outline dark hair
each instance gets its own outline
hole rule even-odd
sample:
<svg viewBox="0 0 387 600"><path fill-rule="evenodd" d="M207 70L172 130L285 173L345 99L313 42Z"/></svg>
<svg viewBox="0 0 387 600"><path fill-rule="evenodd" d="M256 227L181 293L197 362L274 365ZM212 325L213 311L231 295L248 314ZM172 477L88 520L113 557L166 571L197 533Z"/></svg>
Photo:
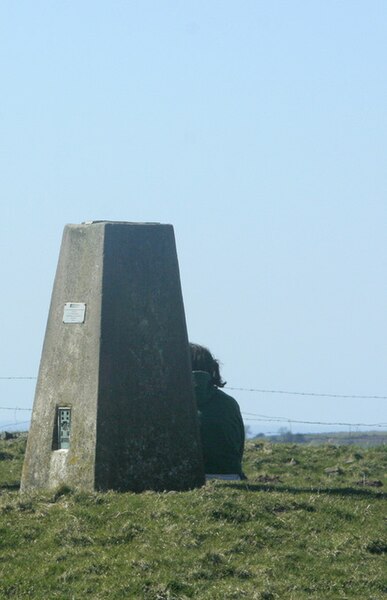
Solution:
<svg viewBox="0 0 387 600"><path fill-rule="evenodd" d="M190 348L192 371L206 371L211 377L211 383L218 387L224 387L227 381L223 381L220 375L220 368L219 361L215 359L207 348L198 344L190 343Z"/></svg>

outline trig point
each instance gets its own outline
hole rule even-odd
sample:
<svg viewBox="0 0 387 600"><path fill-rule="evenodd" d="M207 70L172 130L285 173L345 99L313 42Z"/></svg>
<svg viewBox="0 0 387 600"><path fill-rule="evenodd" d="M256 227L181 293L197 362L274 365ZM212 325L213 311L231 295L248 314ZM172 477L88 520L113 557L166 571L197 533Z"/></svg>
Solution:
<svg viewBox="0 0 387 600"><path fill-rule="evenodd" d="M66 225L64 232L49 314L21 483L21 490L52 488L62 484L87 491L111 489L125 491L164 490L185 490L204 484L204 476L191 374L187 334L173 229L171 225L97 221L78 225Z"/></svg>

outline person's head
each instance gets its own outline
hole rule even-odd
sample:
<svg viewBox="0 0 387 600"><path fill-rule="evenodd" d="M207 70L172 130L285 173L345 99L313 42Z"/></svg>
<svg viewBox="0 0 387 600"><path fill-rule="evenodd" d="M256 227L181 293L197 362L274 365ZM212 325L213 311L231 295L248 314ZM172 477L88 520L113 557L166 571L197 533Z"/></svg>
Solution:
<svg viewBox="0 0 387 600"><path fill-rule="evenodd" d="M211 377L211 383L218 387L222 387L226 385L226 382L221 379L219 361L215 359L207 348L198 344L190 343L190 348L192 371L203 371L208 373Z"/></svg>

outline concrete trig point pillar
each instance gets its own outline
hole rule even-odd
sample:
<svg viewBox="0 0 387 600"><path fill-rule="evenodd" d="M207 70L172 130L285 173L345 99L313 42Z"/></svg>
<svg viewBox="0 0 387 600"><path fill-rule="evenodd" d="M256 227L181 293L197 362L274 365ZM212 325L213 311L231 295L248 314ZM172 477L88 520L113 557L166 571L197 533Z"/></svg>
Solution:
<svg viewBox="0 0 387 600"><path fill-rule="evenodd" d="M21 490L52 488L63 483L82 490L185 490L204 484L204 478L194 396L192 386L187 335L173 230L172 225L101 222L65 226L47 326L21 483Z"/></svg>

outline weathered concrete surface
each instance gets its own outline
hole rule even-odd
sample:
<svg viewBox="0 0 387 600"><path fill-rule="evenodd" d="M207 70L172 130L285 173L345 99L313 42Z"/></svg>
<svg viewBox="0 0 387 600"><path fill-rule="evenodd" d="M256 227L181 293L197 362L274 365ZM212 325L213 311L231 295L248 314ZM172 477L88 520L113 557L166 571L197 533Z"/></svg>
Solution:
<svg viewBox="0 0 387 600"><path fill-rule="evenodd" d="M22 478L22 490L53 487L62 483L84 490L183 490L204 484L204 478L194 397L192 387L186 327L173 230L171 225L96 222L90 224L66 226L64 233L49 315ZM71 407L70 446L68 450L56 450L53 442L57 409L61 406ZM67 302L86 302L85 323L63 323L63 309Z"/></svg>

